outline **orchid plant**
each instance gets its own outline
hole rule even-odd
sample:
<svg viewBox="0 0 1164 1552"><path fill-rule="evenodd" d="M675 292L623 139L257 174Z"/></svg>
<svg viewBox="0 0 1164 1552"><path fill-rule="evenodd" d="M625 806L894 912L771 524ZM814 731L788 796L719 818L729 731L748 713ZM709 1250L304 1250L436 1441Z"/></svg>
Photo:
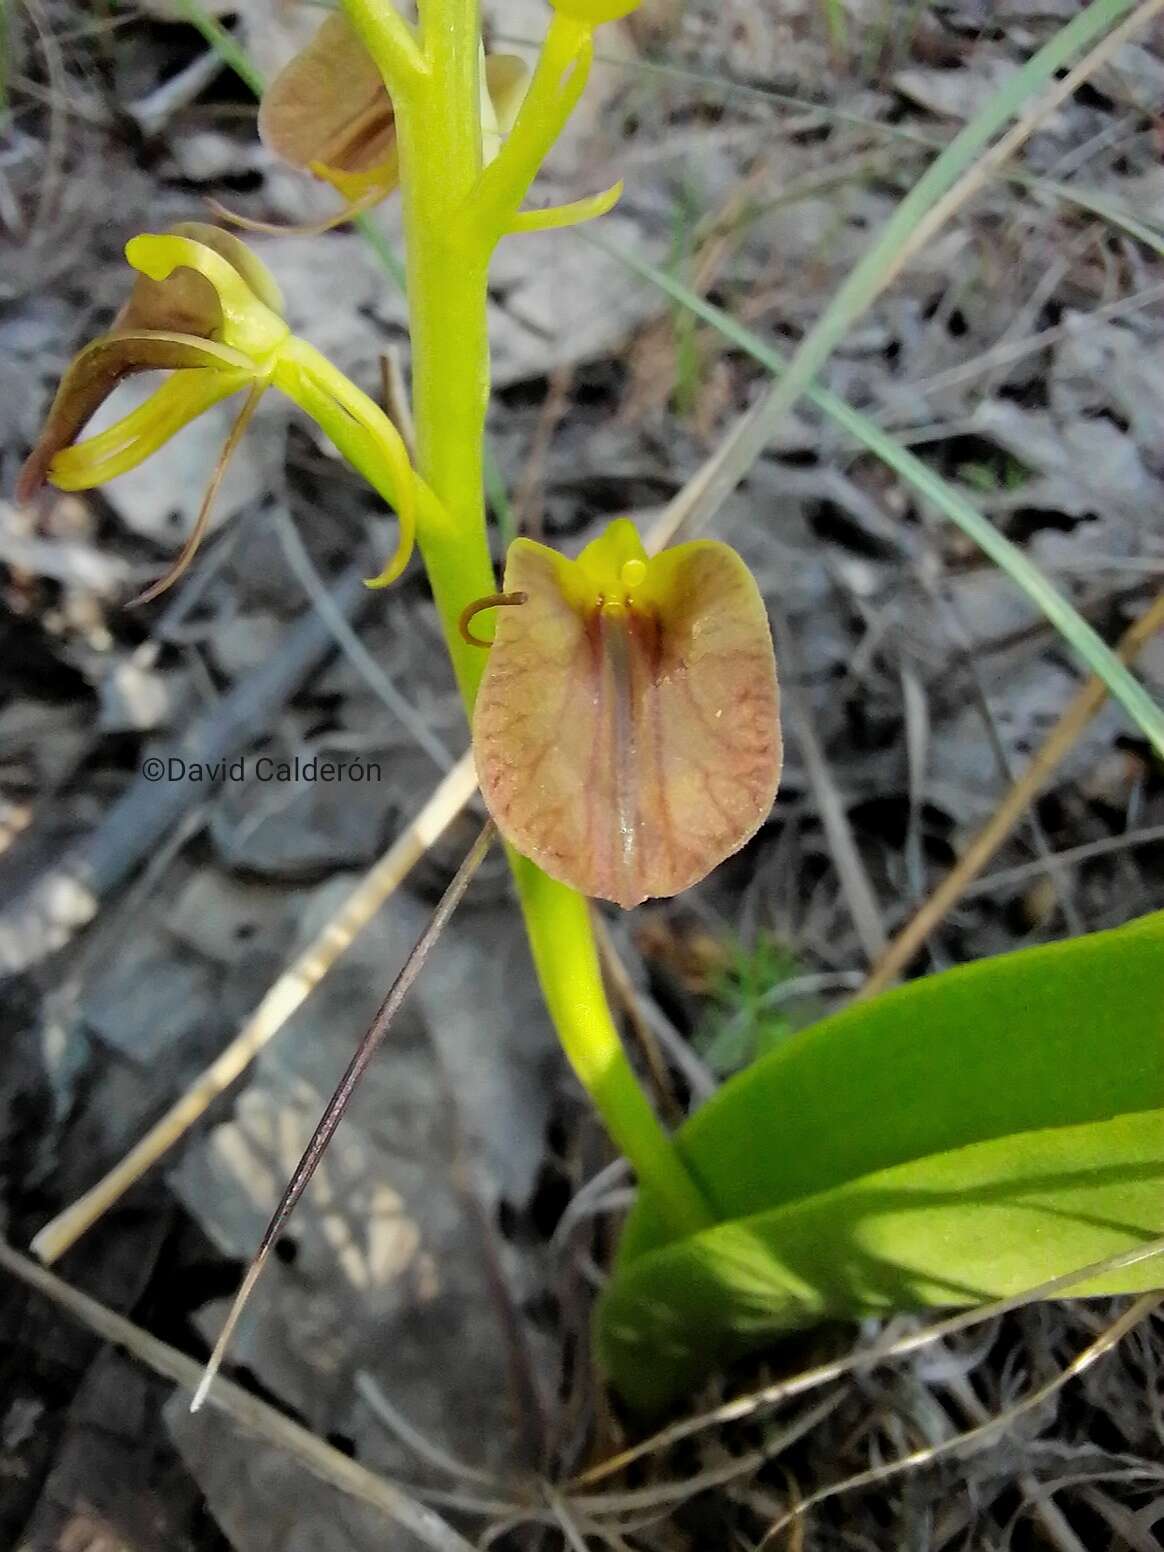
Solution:
<svg viewBox="0 0 1164 1552"><path fill-rule="evenodd" d="M599 217L619 198L620 185L555 209L526 206L532 183L586 86L596 28L630 13L638 0L556 0L535 68L483 51L478 0L418 0L416 25L385 0L345 0L264 94L259 131L275 154L334 189L345 203L319 230L356 216L399 189L404 204L415 452L383 409L286 325L276 280L232 231L195 223L133 238L125 253L138 278L120 315L68 368L22 477L20 491L88 489L136 466L191 420L235 393L245 395L186 546L146 599L172 583L192 560L226 463L266 389L276 387L312 418L397 515L398 546L371 587L394 582L419 548L468 716L482 796L506 844L540 985L565 1053L641 1186L598 1312L599 1349L625 1396L647 1408L671 1401L711 1365L820 1318L1012 1296L1043 1278L1075 1291L1134 1291L1153 1284L1164 1165L1164 914L1117 931L937 975L831 1017L730 1080L673 1138L663 1130L621 1044L603 988L589 899L627 907L689 888L754 834L770 812L782 767L778 693L771 634L756 583L728 545L703 539L648 556L632 523L618 518L574 559L520 537L510 546L499 591L486 535L482 444L490 382L486 311L488 267L498 243ZM353 1060L282 1200L221 1337L199 1401L248 1291L420 961L489 841L481 836ZM159 368L170 375L135 411L81 441L86 424L127 375Z"/></svg>
<svg viewBox="0 0 1164 1552"><path fill-rule="evenodd" d="M486 315L488 265L499 242L594 218L616 202L620 186L562 207L525 208L529 188L587 84L595 28L634 10L633 0L557 0L533 75L510 55L484 55L477 0L421 0L415 27L386 0L345 0L265 93L259 131L274 153L333 187L346 202L333 221L344 220L400 189L404 203L416 464L388 415L283 321L278 286L264 264L232 232L194 223L132 239L125 253L139 278L112 328L82 351L66 373L21 481L25 499L47 479L63 490L91 487L135 466L195 416L236 392L246 395L191 536L174 565L141 599L153 597L186 569L202 536L224 464L268 386L278 388L308 414L396 512L400 541L375 586L398 578L417 544L429 577L458 684L469 714L484 799L507 843L540 983L565 1051L619 1147L660 1195L678 1232L709 1224L711 1210L665 1134L633 1073L607 1005L586 897L604 897L625 906L687 888L753 835L772 807L781 761L772 639L758 590L743 563L726 545L704 540L649 559L631 522L619 519L575 561L523 539L510 547L503 593L497 593L486 533L481 462L490 375ZM98 434L76 441L88 419L128 374L162 368L170 374L141 406ZM502 607L492 645L469 627L473 615L494 603Z"/></svg>

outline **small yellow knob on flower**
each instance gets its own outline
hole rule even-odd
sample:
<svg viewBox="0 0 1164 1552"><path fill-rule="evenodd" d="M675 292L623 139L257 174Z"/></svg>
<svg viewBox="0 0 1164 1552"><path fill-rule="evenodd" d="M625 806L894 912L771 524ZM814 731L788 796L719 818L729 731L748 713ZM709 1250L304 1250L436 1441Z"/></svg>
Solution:
<svg viewBox="0 0 1164 1552"><path fill-rule="evenodd" d="M138 601L157 595L187 568L206 529L212 502L230 456L267 386L278 386L320 424L344 454L396 508L400 521L400 545L381 581L399 575L411 551L415 527L415 478L400 436L384 415L307 343L294 337L283 317L280 289L263 263L234 235L201 223L184 223L163 234L141 234L127 244L126 257L139 274L130 297L109 331L84 348L66 370L37 441L24 466L17 487L18 500L29 501L47 481L64 490L86 490L133 469L198 416L242 388L250 390L212 476L191 535L171 570ZM127 377L159 368L171 374L141 405L103 431L77 442L85 425Z"/></svg>
<svg viewBox="0 0 1164 1552"><path fill-rule="evenodd" d="M551 5L559 12L575 20L595 26L623 18L638 7L642 0L550 0Z"/></svg>

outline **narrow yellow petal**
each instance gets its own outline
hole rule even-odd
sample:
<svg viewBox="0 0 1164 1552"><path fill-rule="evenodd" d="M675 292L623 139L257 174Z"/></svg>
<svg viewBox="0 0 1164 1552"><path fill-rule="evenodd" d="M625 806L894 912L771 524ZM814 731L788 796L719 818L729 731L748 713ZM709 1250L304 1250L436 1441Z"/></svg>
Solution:
<svg viewBox="0 0 1164 1552"><path fill-rule="evenodd" d="M243 386L251 376L241 371L220 372L201 369L176 371L146 401L105 431L57 453L48 468L48 478L58 489L71 491L92 488L138 466L188 423Z"/></svg>
<svg viewBox="0 0 1164 1552"><path fill-rule="evenodd" d="M510 234L537 232L573 226L603 215L613 208L621 196L624 186L622 179L600 193L558 206L554 206L541 210L521 211L512 220L508 229Z"/></svg>
<svg viewBox="0 0 1164 1552"><path fill-rule="evenodd" d="M322 428L346 460L361 473L397 512L399 531L397 550L383 571L366 584L373 587L386 587L404 571L414 547L416 530L417 489L415 473L400 432L382 410L306 342L294 337L276 365L274 382Z"/></svg>
<svg viewBox="0 0 1164 1552"><path fill-rule="evenodd" d="M123 380L142 371L200 368L252 371L248 358L225 346L190 335L151 330L116 329L92 341L69 365L54 397L36 443L24 465L17 483L17 500L23 503L32 499L44 484L53 461L74 442L80 432Z"/></svg>

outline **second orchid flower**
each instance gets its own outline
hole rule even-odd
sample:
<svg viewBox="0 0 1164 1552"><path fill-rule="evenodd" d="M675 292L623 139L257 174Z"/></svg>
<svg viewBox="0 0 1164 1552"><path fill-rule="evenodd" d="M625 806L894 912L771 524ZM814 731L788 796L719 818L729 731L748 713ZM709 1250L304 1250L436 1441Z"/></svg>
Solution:
<svg viewBox="0 0 1164 1552"><path fill-rule="evenodd" d="M17 497L27 502L47 482L63 490L89 489L134 468L190 422L233 393L249 390L212 475L193 530L169 572L135 601L144 602L172 584L188 566L206 530L213 500L228 461L266 388L276 386L304 410L397 512L400 528L397 551L373 585L385 585L400 575L412 551L416 527L417 481L401 436L384 413L312 346L292 333L282 314L282 298L274 278L257 256L233 235L202 223L183 223L165 234L142 234L127 243L126 258L139 277L111 329L84 348L66 370L40 436L22 471ZM142 404L106 429L82 441L75 440L90 419L127 377L160 368L170 374Z"/></svg>

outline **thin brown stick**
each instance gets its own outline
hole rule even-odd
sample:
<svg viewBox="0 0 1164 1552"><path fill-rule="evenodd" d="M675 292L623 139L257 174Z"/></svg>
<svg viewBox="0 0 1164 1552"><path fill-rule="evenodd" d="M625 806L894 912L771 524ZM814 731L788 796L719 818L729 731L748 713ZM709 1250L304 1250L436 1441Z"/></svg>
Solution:
<svg viewBox="0 0 1164 1552"><path fill-rule="evenodd" d="M281 1232L318 1167L367 1068L388 1033L398 1011L444 929L457 908L496 836L493 820L487 821L449 884L425 928L404 963L327 1104L269 1222L229 1312L190 1406L193 1413L200 1409L218 1371L238 1321Z"/></svg>
<svg viewBox="0 0 1164 1552"><path fill-rule="evenodd" d="M873 962L884 950L888 937L876 892L857 845L843 798L817 733L813 717L799 689L800 675L795 653L794 637L781 612L772 604L772 613L781 666L781 693L789 721L794 729L846 905L867 961Z"/></svg>
<svg viewBox="0 0 1164 1552"><path fill-rule="evenodd" d="M542 539L544 528L540 513L534 516L539 490L542 484L545 460L557 428L568 408L570 388L573 382L574 368L568 364L554 369L549 376L547 395L541 408L521 480L512 502L514 530L517 534L529 534L538 539Z"/></svg>
<svg viewBox="0 0 1164 1552"><path fill-rule="evenodd" d="M382 403L384 409L399 431L411 461L415 464L417 456L415 426L400 350L396 345L391 345L380 355Z"/></svg>
<svg viewBox="0 0 1164 1552"><path fill-rule="evenodd" d="M243 1429L290 1454L315 1476L357 1500L375 1508L403 1526L434 1552L472 1552L471 1545L441 1518L398 1485L359 1464L261 1400L226 1379L218 1381L210 1401ZM199 1363L78 1290L0 1241L0 1267L57 1305L73 1319L180 1386L193 1390L201 1371Z"/></svg>
<svg viewBox="0 0 1164 1552"><path fill-rule="evenodd" d="M319 236L355 219L360 215L373 207L382 197L378 190L370 190L358 199L347 204L339 211L315 221L300 223L284 223L267 221L249 217L226 206L213 197L207 197L206 202L218 220L252 233L279 236L293 235L306 236Z"/></svg>
<svg viewBox="0 0 1164 1552"><path fill-rule="evenodd" d="M1103 705L1109 689L1097 675L1088 678L1053 727L1035 757L951 871L888 946L856 997L865 998L881 992L901 973L970 884L987 865L1035 797ZM1127 629L1117 646L1117 656L1128 665L1157 631L1164 627L1164 593L1160 594L1144 614Z"/></svg>
<svg viewBox="0 0 1164 1552"><path fill-rule="evenodd" d="M252 386L223 446L208 484L193 527L178 556L164 575L128 602L125 607L134 608L151 601L169 589L187 570L199 548L205 535L214 503L232 457L248 427L265 389L265 384L257 383Z"/></svg>
<svg viewBox="0 0 1164 1552"><path fill-rule="evenodd" d="M205 1113L211 1104L231 1086L288 1021L386 901L426 850L438 839L466 805L477 788L471 753L465 754L439 784L414 820L359 882L338 911L273 984L232 1041L127 1155L85 1194L45 1225L32 1241L33 1253L50 1265L108 1211Z"/></svg>

